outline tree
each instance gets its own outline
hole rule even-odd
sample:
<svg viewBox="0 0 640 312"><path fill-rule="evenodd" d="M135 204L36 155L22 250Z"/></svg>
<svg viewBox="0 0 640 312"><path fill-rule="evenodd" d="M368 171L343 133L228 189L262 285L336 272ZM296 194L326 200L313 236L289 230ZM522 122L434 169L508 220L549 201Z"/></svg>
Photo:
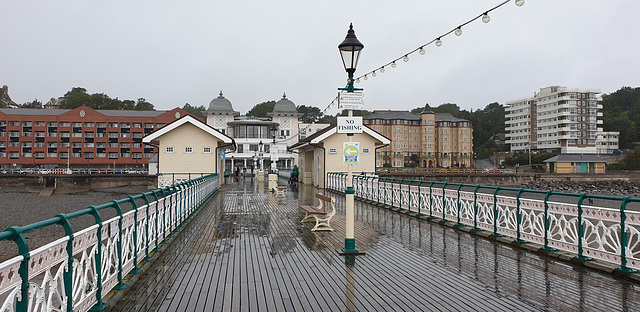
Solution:
<svg viewBox="0 0 640 312"><path fill-rule="evenodd" d="M259 104L256 104L251 110L247 112L246 116L261 117L267 117L267 113L271 113L276 103L276 102L272 100L272 101L263 102Z"/></svg>
<svg viewBox="0 0 640 312"><path fill-rule="evenodd" d="M602 98L603 128L606 131L616 131L620 132L619 141L620 148L627 149L633 147L634 143L640 141L640 134L636 129L638 125L634 125L640 118L640 87L637 88L623 87L618 90L610 94L604 94Z"/></svg>
<svg viewBox="0 0 640 312"><path fill-rule="evenodd" d="M43 108L42 102L41 102L36 99L33 99L35 100L31 102L27 102L19 106L22 108L26 108L41 109Z"/></svg>
<svg viewBox="0 0 640 312"><path fill-rule="evenodd" d="M303 114L299 120L303 123L311 123L315 122L320 119L323 115L319 108L310 106L301 105L297 107L298 112Z"/></svg>
<svg viewBox="0 0 640 312"><path fill-rule="evenodd" d="M186 104L181 108L184 110L195 116L203 118L205 118L205 115L202 114L203 111L206 111L206 109L203 105L199 106L192 106L188 103L184 103Z"/></svg>
<svg viewBox="0 0 640 312"><path fill-rule="evenodd" d="M154 105L148 102L147 102L145 98L138 98L134 108L136 110L141 110L150 111L154 110Z"/></svg>
<svg viewBox="0 0 640 312"><path fill-rule="evenodd" d="M59 107L61 109L73 109L79 107L83 105L89 105L92 100L90 95L84 92L72 92L70 91L65 94L63 98Z"/></svg>

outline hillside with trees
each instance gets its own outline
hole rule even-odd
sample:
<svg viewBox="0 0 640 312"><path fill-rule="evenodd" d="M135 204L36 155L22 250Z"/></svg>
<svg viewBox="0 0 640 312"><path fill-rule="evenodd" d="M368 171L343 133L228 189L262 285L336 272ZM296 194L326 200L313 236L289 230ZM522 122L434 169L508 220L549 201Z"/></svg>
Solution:
<svg viewBox="0 0 640 312"><path fill-rule="evenodd" d="M138 98L136 101L132 100L121 100L117 98L111 98L107 95L103 93L99 93L89 94L85 88L79 87L75 87L64 95L61 105L58 107L61 109L72 109L84 105L93 109L110 110L154 110L154 106L143 98Z"/></svg>
<svg viewBox="0 0 640 312"><path fill-rule="evenodd" d="M602 98L603 111L603 129L606 131L616 131L620 132L619 141L619 145L621 149L631 149L640 142L640 87L635 88L627 87L622 88L610 94L604 94Z"/></svg>

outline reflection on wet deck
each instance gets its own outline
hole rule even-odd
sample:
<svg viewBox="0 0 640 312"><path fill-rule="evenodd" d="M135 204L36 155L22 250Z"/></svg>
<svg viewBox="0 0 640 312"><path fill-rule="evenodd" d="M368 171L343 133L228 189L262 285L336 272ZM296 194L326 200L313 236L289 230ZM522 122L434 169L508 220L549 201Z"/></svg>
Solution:
<svg viewBox="0 0 640 312"><path fill-rule="evenodd" d="M533 255L443 226L356 201L356 247L367 255L347 258L338 255L337 250L344 247L344 198L336 193L338 213L332 220L333 232L309 232L313 224L299 222L304 215L298 208L298 204L313 204L314 188L301 186L299 190L286 192L286 198L276 198L250 179L245 178L224 187L175 239L150 270L146 272L114 309L120 311L402 311L604 311L640 311L640 294L637 285Z"/></svg>

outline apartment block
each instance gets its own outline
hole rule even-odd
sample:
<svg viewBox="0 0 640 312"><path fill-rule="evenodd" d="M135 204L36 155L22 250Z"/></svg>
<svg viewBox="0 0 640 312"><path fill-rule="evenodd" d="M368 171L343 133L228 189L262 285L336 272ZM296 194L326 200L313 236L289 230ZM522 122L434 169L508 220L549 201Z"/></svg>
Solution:
<svg viewBox="0 0 640 312"><path fill-rule="evenodd" d="M97 166L101 167L114 166L142 166L147 164L149 159L157 152L154 147L142 143L143 137L189 113L179 108L167 111L95 110L85 106L72 109L35 109L13 108L0 109L0 167L11 168L15 165L52 167L69 165L74 166Z"/></svg>
<svg viewBox="0 0 640 312"><path fill-rule="evenodd" d="M602 116L601 91L597 90L586 90L570 89L559 86L544 87L532 97L506 103L505 118L506 143L510 144L511 152L559 152L565 154L582 154L611 153L618 148L618 132L603 132L602 121L597 118Z"/></svg>
<svg viewBox="0 0 640 312"><path fill-rule="evenodd" d="M376 150L376 166L405 167L412 166L426 168L473 167L473 134L472 123L466 120L457 118L448 113L434 113L427 103L421 114L414 114L408 111L377 110L363 118L363 123L391 140L390 145Z"/></svg>

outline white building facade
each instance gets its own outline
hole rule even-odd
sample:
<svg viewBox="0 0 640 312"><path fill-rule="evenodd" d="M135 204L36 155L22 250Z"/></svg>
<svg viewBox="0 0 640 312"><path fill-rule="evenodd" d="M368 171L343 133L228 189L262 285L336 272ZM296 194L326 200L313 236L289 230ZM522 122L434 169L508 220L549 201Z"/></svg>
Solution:
<svg viewBox="0 0 640 312"><path fill-rule="evenodd" d="M505 118L506 144L510 144L511 152L560 152L564 154L610 154L618 148L618 132L604 132L602 126L603 121L597 118L602 117L601 90L586 90L570 89L559 86L544 87L532 97L506 103L505 112Z"/></svg>
<svg viewBox="0 0 640 312"><path fill-rule="evenodd" d="M236 167L254 168L254 170L268 170L273 162L277 163L277 168L292 168L297 162L297 155L288 151L288 147L298 142L298 119L302 114L298 113L295 104L283 95L282 99L277 101L272 112L267 114L268 118L260 118L248 116L240 116L239 112L233 110L231 102L220 92L219 96L211 101L207 110L203 112L206 116L206 121L208 125L232 138L236 144L235 151L228 149L224 156L225 160L224 165L225 169L232 169Z"/></svg>

